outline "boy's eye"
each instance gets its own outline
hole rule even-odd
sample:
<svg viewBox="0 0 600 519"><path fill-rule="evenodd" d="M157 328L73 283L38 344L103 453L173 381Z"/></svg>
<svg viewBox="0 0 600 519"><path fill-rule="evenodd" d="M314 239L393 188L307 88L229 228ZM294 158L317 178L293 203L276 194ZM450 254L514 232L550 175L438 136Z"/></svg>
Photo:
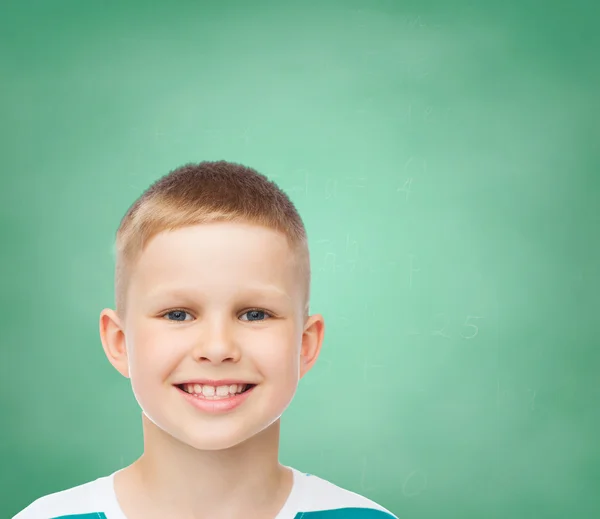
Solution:
<svg viewBox="0 0 600 519"><path fill-rule="evenodd" d="M266 316L271 316L265 311L257 309L253 309L248 311L241 315L247 315L249 316L248 321L256 321L265 320Z"/></svg>
<svg viewBox="0 0 600 519"><path fill-rule="evenodd" d="M170 311L163 315L163 317L166 316L173 316L174 318L168 320L181 321L185 321L185 314L190 315L189 313L183 310L172 310L174 311Z"/></svg>
<svg viewBox="0 0 600 519"><path fill-rule="evenodd" d="M247 311L241 315L246 315L249 317L246 319L241 320L254 321L258 321L265 320L270 314L263 310L258 309L255 309ZM167 317L168 320L179 321L186 321L186 315L190 315L189 313L183 310L173 310L164 314L163 317L167 316L171 316L173 318L171 319Z"/></svg>

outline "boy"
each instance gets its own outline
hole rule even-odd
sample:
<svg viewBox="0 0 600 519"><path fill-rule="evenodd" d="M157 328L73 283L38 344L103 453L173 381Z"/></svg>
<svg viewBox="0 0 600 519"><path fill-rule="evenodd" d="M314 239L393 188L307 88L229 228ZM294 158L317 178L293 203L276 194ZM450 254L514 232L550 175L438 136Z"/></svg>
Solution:
<svg viewBox="0 0 600 519"><path fill-rule="evenodd" d="M324 319L320 314L309 315L310 267L305 226L291 201L275 184L253 169L223 161L191 164L176 169L150 186L125 214L116 235L115 310L105 309L100 313L100 337L109 362L130 381L141 410L144 441L143 455L129 466L85 484L39 498L13 519L391 519L395 517L377 503L316 477L278 463L280 417L293 398L300 379L312 368L319 354L324 334Z"/></svg>

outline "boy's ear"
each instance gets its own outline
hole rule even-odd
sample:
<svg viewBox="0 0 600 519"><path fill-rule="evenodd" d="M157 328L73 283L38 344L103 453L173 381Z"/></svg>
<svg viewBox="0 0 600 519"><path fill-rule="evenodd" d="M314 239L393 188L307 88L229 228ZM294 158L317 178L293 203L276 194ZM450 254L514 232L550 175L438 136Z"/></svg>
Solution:
<svg viewBox="0 0 600 519"><path fill-rule="evenodd" d="M104 309L100 315L100 320L99 324L101 341L105 353L109 361L124 377L129 378L129 366L126 346L125 335L120 319L115 311L111 309Z"/></svg>
<svg viewBox="0 0 600 519"><path fill-rule="evenodd" d="M302 338L300 370L300 378L302 378L314 365L320 353L324 335L324 317L318 313L309 317L306 321Z"/></svg>

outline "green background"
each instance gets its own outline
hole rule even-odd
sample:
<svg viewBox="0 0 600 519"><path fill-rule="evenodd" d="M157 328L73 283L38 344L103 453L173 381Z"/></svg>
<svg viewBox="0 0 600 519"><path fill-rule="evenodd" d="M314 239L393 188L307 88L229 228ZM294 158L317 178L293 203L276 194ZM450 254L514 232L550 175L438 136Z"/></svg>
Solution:
<svg viewBox="0 0 600 519"><path fill-rule="evenodd" d="M11 516L36 498L105 475L136 459L141 449L140 414L128 383L107 363L98 336L100 309L113 305L113 237L124 211L154 180L183 163L223 159L256 167L289 193L305 220L312 252L313 292L311 311L325 314L327 329L322 357L284 416L281 460L375 500L403 519L490 518L592 518L600 515L600 361L598 331L600 242L599 61L598 9L590 2L359 1L277 2L54 1L3 2L0 9L1 109L1 348L0 517Z"/></svg>

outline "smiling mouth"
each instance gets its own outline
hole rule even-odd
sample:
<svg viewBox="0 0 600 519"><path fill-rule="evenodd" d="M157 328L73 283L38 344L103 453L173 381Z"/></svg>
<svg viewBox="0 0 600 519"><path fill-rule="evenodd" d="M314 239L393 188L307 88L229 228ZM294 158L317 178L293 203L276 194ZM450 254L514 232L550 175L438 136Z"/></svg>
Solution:
<svg viewBox="0 0 600 519"><path fill-rule="evenodd" d="M175 387L195 397L205 399L218 400L231 398L244 393L250 390L256 386L256 384L235 384L219 386L214 386L198 384L180 384Z"/></svg>

